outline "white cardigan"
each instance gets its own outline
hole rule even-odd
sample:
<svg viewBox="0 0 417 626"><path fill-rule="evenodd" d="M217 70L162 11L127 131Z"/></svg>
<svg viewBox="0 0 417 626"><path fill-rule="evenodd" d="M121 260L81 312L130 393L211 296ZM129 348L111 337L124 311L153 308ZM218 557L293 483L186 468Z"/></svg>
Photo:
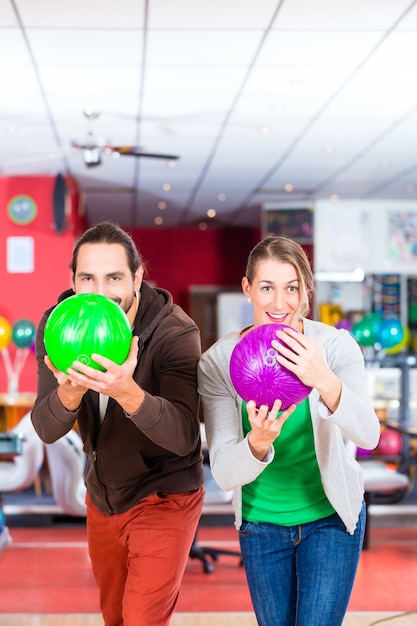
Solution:
<svg viewBox="0 0 417 626"><path fill-rule="evenodd" d="M362 471L359 465L346 450L345 442L351 439L359 448L372 449L377 445L380 434L380 425L374 410L368 387L362 353L357 343L346 330L339 330L325 324L304 318L304 333L323 345L328 365L343 384L339 408L332 414L314 388L308 396L312 421L316 454L324 490L328 499L351 535L355 530L363 499L363 482ZM198 386L202 401L206 434L212 474L219 486L226 491L234 490L233 502L236 528L240 528L242 517L241 486L254 481L274 457L273 445L263 461L257 460L252 454L242 428L242 400L235 391L229 373L230 356L241 335L235 330L218 341L202 355L198 368Z"/></svg>

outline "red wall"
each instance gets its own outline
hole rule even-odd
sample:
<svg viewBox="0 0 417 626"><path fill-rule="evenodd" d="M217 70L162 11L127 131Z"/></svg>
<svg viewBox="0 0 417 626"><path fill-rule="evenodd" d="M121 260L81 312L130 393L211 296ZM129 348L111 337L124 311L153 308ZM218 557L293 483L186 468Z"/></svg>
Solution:
<svg viewBox="0 0 417 626"><path fill-rule="evenodd" d="M70 191L70 204L67 216L68 228L62 233L57 233L54 228L52 195L55 177L14 177L0 180L0 241L2 253L0 260L0 316L5 318L12 327L18 320L27 319L37 326L44 310L56 302L58 294L72 284L68 266L75 241L80 231L87 226L86 221L78 215L78 194L72 182L67 180ZM244 273L247 254L259 238L261 232L251 229L232 228L223 230L211 229L204 231L197 229L173 230L136 230L131 233L148 267L148 279L169 290L178 304L189 312L189 287L195 285L238 286ZM6 241L9 236L33 236L35 260L34 273L11 273L7 272ZM28 195L37 203L37 216L31 223L24 225L15 224L8 216L7 209L10 199L17 195ZM19 392L36 392L36 360L31 350L20 377ZM7 391L7 377L3 359L0 357L0 393ZM11 341L8 349L13 364L15 357L16 347Z"/></svg>
<svg viewBox="0 0 417 626"><path fill-rule="evenodd" d="M175 302L189 312L189 288L196 285L239 286L244 273L248 253L257 242L261 232L255 229L237 228L226 228L224 229L208 229L204 231L197 229L132 231L131 234L148 268L148 279L154 281L159 286L167 289L172 293Z"/></svg>
<svg viewBox="0 0 417 626"><path fill-rule="evenodd" d="M14 177L0 180L0 241L2 253L0 259L0 316L5 318L11 326L21 319L28 319L37 326L44 310L56 302L58 294L72 284L68 265L77 236L87 225L86 219L79 215L79 200L76 188L71 180L66 180L69 191L69 204L67 212L67 229L62 233L57 233L54 228L53 211L53 195L54 177ZM239 286L244 273L248 253L261 237L260 229L224 228L225 229L134 230L130 233L135 241L148 268L148 279L171 292L175 301L189 313L189 291L191 286ZM7 272L6 241L9 236L33 236L35 253L35 267L33 273L11 273ZM38 206L37 217L28 225L17 225L8 217L7 206L12 197L23 194L31 196ZM36 362L32 351L27 360L20 378L19 392L36 392ZM0 393L7 391L7 378L2 357L0 363ZM15 347L11 341L8 348L13 362L15 355Z"/></svg>
<svg viewBox="0 0 417 626"><path fill-rule="evenodd" d="M0 315L12 326L21 319L31 320L36 327L44 310L55 302L59 292L70 285L70 275L68 267L77 230L82 224L82 220L76 217L78 209L78 194L71 180L66 181L70 190L67 219L70 227L60 234L54 230L53 207L53 191L55 178L51 176L46 177L22 177L0 178ZM34 271L30 273L8 273L7 268L7 257L6 252L7 238L12 236L17 237L32 237L34 241ZM31 197L37 205L37 214L33 221L25 225L16 224L9 217L7 208L10 200L19 195L26 195ZM25 364L20 379L19 392L36 391L36 367L34 354L31 352ZM7 392L7 378L3 358L0 358L0 392ZM15 346L11 341L8 348L13 365L15 357Z"/></svg>

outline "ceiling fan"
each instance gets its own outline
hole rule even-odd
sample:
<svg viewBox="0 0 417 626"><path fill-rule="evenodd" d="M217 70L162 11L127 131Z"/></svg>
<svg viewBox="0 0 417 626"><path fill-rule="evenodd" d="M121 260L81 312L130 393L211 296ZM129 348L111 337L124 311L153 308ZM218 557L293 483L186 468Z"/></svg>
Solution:
<svg viewBox="0 0 417 626"><path fill-rule="evenodd" d="M120 145L102 144L97 141L91 129L87 134L87 139L85 143L79 143L75 141L71 142L72 147L82 151L85 165L89 168L97 166L101 164L101 155L103 154L112 156L116 158L122 156L143 157L170 160L177 160L180 156L157 153L152 153L133 145ZM100 113L93 110L85 110L84 115L90 122L98 118Z"/></svg>

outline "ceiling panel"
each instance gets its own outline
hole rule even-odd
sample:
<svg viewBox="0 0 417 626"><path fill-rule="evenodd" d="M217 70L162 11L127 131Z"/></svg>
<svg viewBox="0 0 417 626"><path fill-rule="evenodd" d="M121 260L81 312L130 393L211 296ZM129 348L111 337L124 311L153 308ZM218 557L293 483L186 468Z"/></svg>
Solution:
<svg viewBox="0 0 417 626"><path fill-rule="evenodd" d="M2 5L16 6L17 13L26 29L47 27L52 29L62 27L70 29L84 28L92 31L103 28L114 29L144 28L146 0L119 0L115 2L108 0L87 0L76 0L56 2L50 2L50 0L17 0L10 2L3 0Z"/></svg>
<svg viewBox="0 0 417 626"><path fill-rule="evenodd" d="M165 28L176 29L181 29L185 27L191 29L213 29L218 30L227 29L244 30L266 28L282 2L275 0L258 0L254 2L250 0L234 0L226 2L222 0L212 0L208 2L204 0L157 0L153 0L148 4L149 10L149 25L151 29Z"/></svg>
<svg viewBox="0 0 417 626"><path fill-rule="evenodd" d="M54 3L49 0L3 0L0 6L0 176L71 174L81 190L89 221L112 218L128 227L167 228L198 225L202 228L229 225L260 227L263 202L339 198L417 199L416 161L417 93L414 85L417 60L417 0L265 0L120 0L66 0ZM133 145L141 149L180 157L173 168L168 159L125 156L116 159L102 153L99 166L86 168L84 151L71 146L73 141L83 144ZM215 217L208 217L207 210L214 209ZM95 112L92 120L83 111Z"/></svg>
<svg viewBox="0 0 417 626"><path fill-rule="evenodd" d="M109 29L95 30L55 28L51 29L39 28L28 32L28 43L37 64L51 67L74 66L110 67L131 66L136 69L142 62L143 38L143 31L138 29L121 31Z"/></svg>
<svg viewBox="0 0 417 626"><path fill-rule="evenodd" d="M372 0L340 0L336 2L332 0L315 0L313 8L307 0L292 0L283 2L277 26L284 28L298 28L322 30L344 30L359 31L373 29L389 30L415 3L408 0L380 0L376 3Z"/></svg>

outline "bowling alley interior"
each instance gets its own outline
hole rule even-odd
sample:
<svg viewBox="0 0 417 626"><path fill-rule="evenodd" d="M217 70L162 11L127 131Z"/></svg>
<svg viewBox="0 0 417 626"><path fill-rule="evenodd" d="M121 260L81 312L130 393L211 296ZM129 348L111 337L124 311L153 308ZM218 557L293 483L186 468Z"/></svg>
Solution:
<svg viewBox="0 0 417 626"><path fill-rule="evenodd" d="M3 592L0 596L0 625L14 626L57 623L78 626L102 624L96 588L87 553L83 474L85 460L79 436L75 431L55 444L44 446L32 429L30 415L36 392L36 364L33 343L40 315L56 296L56 285L69 283L67 264L78 233L88 226L84 219L73 219L73 227L59 236L48 228L49 216L38 214L36 228L27 226L24 232L34 240L38 255L32 273L15 274L0 268L5 291L16 294L1 311L1 440L0 486L3 513L0 564ZM416 329L417 278L396 274L367 275L363 282L319 281L313 313L325 323L349 329L360 345L366 361L367 382L381 426L380 442L374 451L357 450L357 459L363 468L368 517L364 548L344 625L359 626L385 622L405 626L417 623L416 585L417 581L417 491L415 479L417 422ZM189 229L172 239L169 232L132 232L152 270L150 281L163 282L199 325L203 350L231 328L247 325L250 314L247 302L238 289L245 254L263 236L260 229L239 229L202 232ZM196 539L190 554L173 622L173 625L256 624L242 565L229 494L218 489L206 465L206 499ZM35 195L40 205L49 203L55 179L43 177L35 190L30 179L17 181L6 188L11 195L22 189ZM1 244L17 232L14 224L2 217ZM202 258L207 285L201 285L200 264L186 262L187 255ZM314 245L303 244L308 255L314 263ZM215 263L204 262L214 256ZM205 446L203 422L202 441Z"/></svg>
<svg viewBox="0 0 417 626"><path fill-rule="evenodd" d="M241 289L248 253L266 235L286 236L303 246L313 270L315 285L309 317L349 333L363 354L367 387L381 428L379 442L373 450L357 448L354 454L363 472L367 519L363 550L343 626L417 626L417 262L416 61L417 1L409 0L382 1L234 0L131 0L52 3L48 0L5 0L0 9L0 71L6 115L0 114L0 578L0 626L100 626L104 624L88 552L84 476L86 457L77 426L55 443L44 444L34 430L30 415L37 396L36 332L43 314L73 282L69 264L76 241L87 228L104 219L118 223L131 235L145 262L147 283L166 289L199 327L202 352L228 333L252 325L254 311ZM205 476L205 499L197 533L191 549L171 626L257 626L243 566L230 493L222 490L211 475L202 406L200 422Z"/></svg>

